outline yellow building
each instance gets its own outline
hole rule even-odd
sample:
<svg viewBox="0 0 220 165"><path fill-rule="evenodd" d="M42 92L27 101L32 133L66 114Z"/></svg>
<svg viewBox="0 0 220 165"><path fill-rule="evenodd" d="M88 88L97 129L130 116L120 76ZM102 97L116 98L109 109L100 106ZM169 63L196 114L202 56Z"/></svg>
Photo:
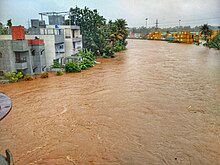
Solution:
<svg viewBox="0 0 220 165"><path fill-rule="evenodd" d="M174 39L174 41L179 41L181 43L185 43L189 44L193 43L194 40L193 35L190 34L190 32L182 32L179 34L175 34L173 35Z"/></svg>
<svg viewBox="0 0 220 165"><path fill-rule="evenodd" d="M152 32L148 34L147 37L148 39L155 40L161 40L162 38L161 32Z"/></svg>
<svg viewBox="0 0 220 165"><path fill-rule="evenodd" d="M211 36L208 36L208 40L210 40L214 38L220 31L218 30L212 30Z"/></svg>

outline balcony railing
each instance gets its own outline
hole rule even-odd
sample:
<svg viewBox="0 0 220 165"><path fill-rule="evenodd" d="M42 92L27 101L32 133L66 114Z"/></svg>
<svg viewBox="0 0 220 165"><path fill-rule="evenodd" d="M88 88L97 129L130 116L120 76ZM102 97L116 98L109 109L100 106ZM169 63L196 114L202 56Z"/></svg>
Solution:
<svg viewBox="0 0 220 165"><path fill-rule="evenodd" d="M16 69L27 69L28 67L27 66L27 62L18 62L20 63L15 63L15 65Z"/></svg>
<svg viewBox="0 0 220 165"><path fill-rule="evenodd" d="M80 37L75 37L71 40L73 40L73 42L81 42L82 40L82 38Z"/></svg>

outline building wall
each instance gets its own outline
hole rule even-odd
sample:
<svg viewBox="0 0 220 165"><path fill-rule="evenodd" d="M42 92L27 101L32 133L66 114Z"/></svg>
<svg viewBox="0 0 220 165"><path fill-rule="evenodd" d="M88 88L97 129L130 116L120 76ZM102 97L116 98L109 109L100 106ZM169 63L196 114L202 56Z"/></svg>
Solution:
<svg viewBox="0 0 220 165"><path fill-rule="evenodd" d="M80 33L80 27L78 26L61 25L60 25L58 25L59 28L64 30L64 40L65 50L64 57L70 56L75 54L79 51L77 50L82 48L82 35ZM52 25L48 25L47 28L53 28L56 26ZM74 39L76 39L79 41L74 41ZM72 37L74 36L75 38ZM75 45L75 49L74 47Z"/></svg>
<svg viewBox="0 0 220 165"><path fill-rule="evenodd" d="M53 66L53 60L57 59L56 58L55 45L55 39L54 35L37 35L39 38L44 40L45 45L45 49L46 63L46 67L49 68L52 64ZM36 35L26 35L26 37L25 35L26 39L34 39Z"/></svg>
<svg viewBox="0 0 220 165"><path fill-rule="evenodd" d="M34 50L35 50L33 54L32 52L32 59L34 72L35 74L39 74L46 71L46 67L45 69L46 64L45 49L44 45L33 45L30 47Z"/></svg>
<svg viewBox="0 0 220 165"><path fill-rule="evenodd" d="M65 38L65 57L70 56L74 54L73 49L73 45L72 38Z"/></svg>
<svg viewBox="0 0 220 165"><path fill-rule="evenodd" d="M12 42L14 41L10 40L0 40L0 51L2 55L2 58L0 58L0 71L7 72L16 72L18 68L16 66L16 60L15 55L17 52L20 56L20 59L26 59L26 63L25 61L27 68L24 70L23 71L27 74L33 75L32 66L32 61L29 48L27 51L15 52L13 51ZM26 41L27 43L27 40Z"/></svg>
<svg viewBox="0 0 220 165"><path fill-rule="evenodd" d="M1 54L0 63L0 71L7 72L5 71L10 72L16 72L15 63L15 54L12 50L12 41L10 40L0 40L0 50Z"/></svg>
<svg viewBox="0 0 220 165"><path fill-rule="evenodd" d="M12 35L0 35L0 40L12 40Z"/></svg>

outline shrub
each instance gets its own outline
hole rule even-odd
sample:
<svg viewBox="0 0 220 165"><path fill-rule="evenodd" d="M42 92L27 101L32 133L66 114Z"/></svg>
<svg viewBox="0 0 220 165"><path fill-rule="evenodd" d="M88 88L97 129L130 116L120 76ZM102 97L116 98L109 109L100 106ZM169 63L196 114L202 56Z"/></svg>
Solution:
<svg viewBox="0 0 220 165"><path fill-rule="evenodd" d="M34 80L33 76L27 75L24 77L25 82L26 81L30 81Z"/></svg>
<svg viewBox="0 0 220 165"><path fill-rule="evenodd" d="M92 51L88 51L86 48L84 51L79 51L78 56L81 56L83 60L84 58L85 60L85 58L91 61L95 61L95 56L93 52Z"/></svg>
<svg viewBox="0 0 220 165"><path fill-rule="evenodd" d="M17 71L16 76L18 79L22 79L24 76L22 72L18 72Z"/></svg>
<svg viewBox="0 0 220 165"><path fill-rule="evenodd" d="M105 48L104 52L104 56L106 56L110 57L114 56L114 52L112 48L110 47L106 47L108 48Z"/></svg>
<svg viewBox="0 0 220 165"><path fill-rule="evenodd" d="M12 72L7 72L4 74L5 78L9 80L9 82L17 82L18 80L23 78L23 76L22 72L16 72L18 73Z"/></svg>
<svg viewBox="0 0 220 165"><path fill-rule="evenodd" d="M62 68L62 66L58 61L54 61L52 67L55 68Z"/></svg>
<svg viewBox="0 0 220 165"><path fill-rule="evenodd" d="M86 58L83 58L81 62L81 69L83 66L87 68L90 67L94 66L94 61L92 61Z"/></svg>
<svg viewBox="0 0 220 165"><path fill-rule="evenodd" d="M63 71L60 70L56 72L56 75L59 76L63 75Z"/></svg>
<svg viewBox="0 0 220 165"><path fill-rule="evenodd" d="M66 64L65 65L65 71L68 72L80 72L81 71L81 67L79 63L80 62L70 62Z"/></svg>
<svg viewBox="0 0 220 165"><path fill-rule="evenodd" d="M115 52L118 52L126 49L126 46L121 42L119 41L115 43L113 47L113 51Z"/></svg>
<svg viewBox="0 0 220 165"><path fill-rule="evenodd" d="M81 70L84 70L90 67L94 66L95 62L95 56L93 52L92 51L88 51L86 48L84 51L79 51L78 56L80 56L82 59L80 63L80 66Z"/></svg>
<svg viewBox="0 0 220 165"><path fill-rule="evenodd" d="M49 76L48 72L44 72L46 73L41 73L40 77L43 78L48 78Z"/></svg>

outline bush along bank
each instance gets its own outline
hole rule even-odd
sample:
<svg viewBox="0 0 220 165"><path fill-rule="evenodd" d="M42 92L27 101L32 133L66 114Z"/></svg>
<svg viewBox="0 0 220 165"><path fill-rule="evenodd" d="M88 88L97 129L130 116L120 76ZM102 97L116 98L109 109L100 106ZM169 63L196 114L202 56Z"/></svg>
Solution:
<svg viewBox="0 0 220 165"><path fill-rule="evenodd" d="M80 59L82 60L76 61L71 61L66 64L65 65L65 71L70 73L73 72L81 72L81 70L85 70L89 68L89 67L93 67L95 63L96 58L95 57L94 53L92 51L88 51L87 49L83 50L82 52L82 50L76 55L82 58Z"/></svg>
<svg viewBox="0 0 220 165"><path fill-rule="evenodd" d="M218 36L216 36L210 41L206 43L205 42L205 46L209 47L210 48L214 48L220 50L220 33L218 34L216 35Z"/></svg>

